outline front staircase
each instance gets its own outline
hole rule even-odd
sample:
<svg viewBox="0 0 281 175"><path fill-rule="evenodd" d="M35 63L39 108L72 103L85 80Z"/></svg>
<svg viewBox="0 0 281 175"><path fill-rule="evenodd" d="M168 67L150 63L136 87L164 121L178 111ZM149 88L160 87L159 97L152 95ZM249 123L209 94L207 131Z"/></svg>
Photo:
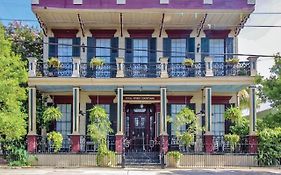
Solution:
<svg viewBox="0 0 281 175"><path fill-rule="evenodd" d="M142 166L140 167L147 166L159 166L161 165L160 160L159 152L126 152L125 155L125 165L128 166Z"/></svg>

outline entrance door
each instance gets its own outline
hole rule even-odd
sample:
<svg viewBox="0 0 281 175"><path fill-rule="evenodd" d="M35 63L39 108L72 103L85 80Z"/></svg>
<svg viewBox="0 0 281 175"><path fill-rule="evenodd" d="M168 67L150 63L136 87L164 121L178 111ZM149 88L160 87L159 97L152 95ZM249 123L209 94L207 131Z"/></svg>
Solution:
<svg viewBox="0 0 281 175"><path fill-rule="evenodd" d="M126 148L127 146L127 151L134 152L138 152L155 151L156 149L155 124L156 126L155 119L155 112L154 105L128 105L126 111L126 137L127 141Z"/></svg>

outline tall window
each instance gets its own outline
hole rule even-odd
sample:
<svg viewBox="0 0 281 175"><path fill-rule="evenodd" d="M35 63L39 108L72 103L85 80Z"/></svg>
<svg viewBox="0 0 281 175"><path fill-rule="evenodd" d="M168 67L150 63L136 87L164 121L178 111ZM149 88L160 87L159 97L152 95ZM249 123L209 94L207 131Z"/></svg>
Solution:
<svg viewBox="0 0 281 175"><path fill-rule="evenodd" d="M171 107L171 115L172 121L174 120L176 116L182 109L186 107L186 105L184 104L172 104ZM175 135L176 133L176 129L173 122L171 124L171 135ZM186 130L186 126L181 126L180 131L180 132L184 132Z"/></svg>
<svg viewBox="0 0 281 175"><path fill-rule="evenodd" d="M60 132L62 134L63 138L62 150L63 149L69 149L70 144L68 140L68 135L72 134L71 133L71 119L72 113L71 104L59 104L57 105L60 110L62 114L63 115L61 119L56 122L56 131Z"/></svg>
<svg viewBox="0 0 281 175"><path fill-rule="evenodd" d="M213 62L224 62L224 56L225 48L224 39L210 39L209 48L210 57L211 56L214 58Z"/></svg>
<svg viewBox="0 0 281 175"><path fill-rule="evenodd" d="M182 63L186 56L186 39L171 39L171 63Z"/></svg>
<svg viewBox="0 0 281 175"><path fill-rule="evenodd" d="M136 63L148 63L148 39L133 39L133 57L134 55L133 62Z"/></svg>
<svg viewBox="0 0 281 175"><path fill-rule="evenodd" d="M58 56L59 60L61 63L61 69L59 71L59 76L71 76L72 74L72 39L66 38L59 38L58 41Z"/></svg>
<svg viewBox="0 0 281 175"><path fill-rule="evenodd" d="M212 105L212 114L213 112L212 121L212 132L213 134L218 136L226 134L225 133L225 122L224 115L225 109L225 105Z"/></svg>
<svg viewBox="0 0 281 175"><path fill-rule="evenodd" d="M111 40L109 39L96 39L96 57L99 57L103 59L105 63L110 63L111 51L110 46L111 48Z"/></svg>

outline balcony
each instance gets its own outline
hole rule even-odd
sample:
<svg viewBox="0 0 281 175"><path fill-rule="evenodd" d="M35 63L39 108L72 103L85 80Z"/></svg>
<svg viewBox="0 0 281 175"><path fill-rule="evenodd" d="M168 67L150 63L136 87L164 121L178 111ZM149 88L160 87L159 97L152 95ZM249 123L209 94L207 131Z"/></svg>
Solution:
<svg viewBox="0 0 281 175"><path fill-rule="evenodd" d="M256 58L249 57L249 61L244 62L240 62L237 64L231 64L224 62L212 62L212 57L208 57L204 62L197 62L190 66L186 66L180 63L168 63L168 58L161 58L159 63L125 63L123 58L117 58L115 63L106 63L101 66L91 67L89 63L80 63L80 58L73 58L73 63L60 63L60 67L54 70L49 68L47 63L40 63L35 60L37 59L31 58L29 60L29 77L59 77L64 78L71 77L94 78L106 79L107 78L177 78L200 77L208 77L231 76L256 76Z"/></svg>

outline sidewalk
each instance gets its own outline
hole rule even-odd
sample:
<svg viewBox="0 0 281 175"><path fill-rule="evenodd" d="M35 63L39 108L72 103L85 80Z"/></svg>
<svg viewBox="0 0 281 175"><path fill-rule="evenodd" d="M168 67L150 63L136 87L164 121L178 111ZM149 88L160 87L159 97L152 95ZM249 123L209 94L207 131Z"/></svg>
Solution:
<svg viewBox="0 0 281 175"><path fill-rule="evenodd" d="M39 167L35 168L20 168L0 167L0 175L91 175L89 174L98 175L210 175L214 174L225 175L272 175L281 174L281 169L273 168L259 168L225 169L162 169L157 170L155 169L134 169L130 168L126 169L110 168L43 168Z"/></svg>

